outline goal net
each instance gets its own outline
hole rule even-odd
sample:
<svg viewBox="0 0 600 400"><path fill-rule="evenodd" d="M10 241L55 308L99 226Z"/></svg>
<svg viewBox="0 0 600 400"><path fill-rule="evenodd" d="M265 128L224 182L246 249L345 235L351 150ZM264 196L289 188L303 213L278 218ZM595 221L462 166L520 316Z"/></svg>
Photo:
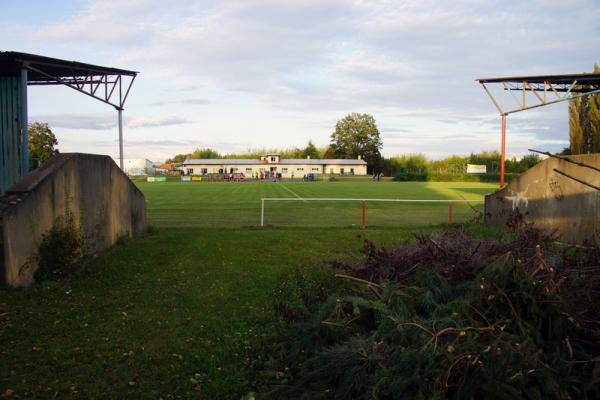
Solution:
<svg viewBox="0 0 600 400"><path fill-rule="evenodd" d="M477 217L483 210L483 200L427 199L371 199L349 198L262 198L261 205L260 226L301 226L310 227L387 226L423 226L465 222Z"/></svg>

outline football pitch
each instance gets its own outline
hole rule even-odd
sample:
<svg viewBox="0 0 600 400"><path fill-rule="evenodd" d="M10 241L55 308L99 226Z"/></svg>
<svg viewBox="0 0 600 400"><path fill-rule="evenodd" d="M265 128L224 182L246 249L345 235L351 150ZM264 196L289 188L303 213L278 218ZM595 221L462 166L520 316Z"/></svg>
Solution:
<svg viewBox="0 0 600 400"><path fill-rule="evenodd" d="M259 228L261 198L324 197L430 199L482 199L483 194L493 191L497 185L472 183L339 182L137 183L146 197L150 232L119 244L94 258L83 273L66 282L37 284L26 290L0 290L0 393L22 398L178 398L237 399L258 387L268 358L261 347L280 327L272 302L274 290L296 270L306 274L334 259L358 257L365 238L380 245L412 240L416 231L435 229L433 225L447 223L447 206L415 203L383 205L367 204L367 229L360 228L360 204L331 202L323 205L300 201L281 204L269 203L265 211L266 229ZM475 215L470 208L457 206L455 221L466 220Z"/></svg>
<svg viewBox="0 0 600 400"><path fill-rule="evenodd" d="M287 182L186 182L142 182L137 184L146 195L149 221L157 227L222 227L239 228L260 226L261 199L296 199L292 201L269 200L265 202L264 223L266 227L349 227L362 225L362 210L361 199L366 199L365 220L367 226L423 226L443 224L449 222L449 205L444 202L421 202L417 200L457 200L452 203L453 222L465 222L477 216L476 210L482 210L483 195L493 191L497 185L484 183L398 182L389 181ZM416 201L407 203L372 201L368 199L389 200L396 199ZM315 201L315 199L357 199L353 200L329 200Z"/></svg>

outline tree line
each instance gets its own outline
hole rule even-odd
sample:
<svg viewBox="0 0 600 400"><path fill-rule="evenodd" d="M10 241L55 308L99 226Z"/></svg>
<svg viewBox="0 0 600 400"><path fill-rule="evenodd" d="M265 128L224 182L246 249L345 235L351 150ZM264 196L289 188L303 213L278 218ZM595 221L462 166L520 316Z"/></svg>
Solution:
<svg viewBox="0 0 600 400"><path fill-rule="evenodd" d="M438 160L430 160L423 154L413 154L403 155L382 159L380 168L386 175L394 177L398 180L409 181L425 181L429 180L440 181L495 181L499 178L501 154L497 151L486 151L478 153L472 153L466 156L454 155ZM505 171L508 175L521 173L540 162L541 158L536 154L529 154L518 159L514 157L505 160ZM467 174L467 164L486 165L486 174Z"/></svg>
<svg viewBox="0 0 600 400"><path fill-rule="evenodd" d="M200 148L190 153L184 154L178 154L165 162L179 164L188 159L244 158L257 159L266 154L278 154L283 158L301 158L322 159L326 158L333 159L355 159L359 156L366 161L369 166L378 165L382 159L380 151L383 145L374 117L368 114L352 113L347 115L336 123L335 131L330 135L330 144L325 147L317 148L311 140L305 147L288 149L276 149L272 148L254 149L241 154L232 153L223 155L211 148Z"/></svg>
<svg viewBox="0 0 600 400"><path fill-rule="evenodd" d="M182 154L178 154L173 157L166 160L167 163L174 163L178 165L182 164L187 159L231 159L235 158L246 159L257 159L266 154L278 154L283 158L307 158L316 159L327 158L331 155L328 147L321 148L317 148L312 141L309 141L306 147L302 148L298 147L290 149L264 148L254 149L250 149L246 152L242 153L232 153L222 154L217 151L210 148L199 148L190 153Z"/></svg>

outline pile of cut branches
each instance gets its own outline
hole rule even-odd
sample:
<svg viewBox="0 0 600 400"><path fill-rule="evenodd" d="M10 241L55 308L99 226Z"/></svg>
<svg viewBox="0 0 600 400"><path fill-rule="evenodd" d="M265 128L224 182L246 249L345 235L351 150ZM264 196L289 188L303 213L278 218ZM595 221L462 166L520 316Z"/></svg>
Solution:
<svg viewBox="0 0 600 400"><path fill-rule="evenodd" d="M335 262L339 280L347 283L327 297L321 296L318 308L309 313L294 313L289 322L288 336L279 341L280 357L276 362L277 382L263 395L268 398L313 399L471 399L484 398L515 399L600 399L600 322L596 319L600 310L600 252L597 247L568 247L556 245L552 237L525 225L510 240L478 239L461 229L451 229L440 233L418 236L416 242L385 249L365 241L364 260L354 264ZM278 303L277 309L290 311Z"/></svg>

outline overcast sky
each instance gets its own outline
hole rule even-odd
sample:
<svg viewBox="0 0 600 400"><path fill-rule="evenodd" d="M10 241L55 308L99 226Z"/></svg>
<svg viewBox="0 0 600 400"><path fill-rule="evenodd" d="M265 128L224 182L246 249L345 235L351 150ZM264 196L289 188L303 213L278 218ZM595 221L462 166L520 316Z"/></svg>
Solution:
<svg viewBox="0 0 600 400"><path fill-rule="evenodd" d="M0 0L0 48L141 71L125 107L125 158L142 157L157 161L200 147L210 147L224 153L267 147L285 148L304 145L310 139L320 146L326 145L337 120L352 111L374 115L384 142L384 156L421 152L433 158L500 148L500 117L475 78L508 75L589 72L600 59L600 3L596 0L487 1L483 0L335 1L258 0L230 1L158 0L87 0L27 1ZM118 155L117 114L111 107L64 87L30 87L30 120L47 121L58 137L60 150ZM567 109L565 103L509 116L507 148L509 154L524 154L528 147L556 151L568 145Z"/></svg>

